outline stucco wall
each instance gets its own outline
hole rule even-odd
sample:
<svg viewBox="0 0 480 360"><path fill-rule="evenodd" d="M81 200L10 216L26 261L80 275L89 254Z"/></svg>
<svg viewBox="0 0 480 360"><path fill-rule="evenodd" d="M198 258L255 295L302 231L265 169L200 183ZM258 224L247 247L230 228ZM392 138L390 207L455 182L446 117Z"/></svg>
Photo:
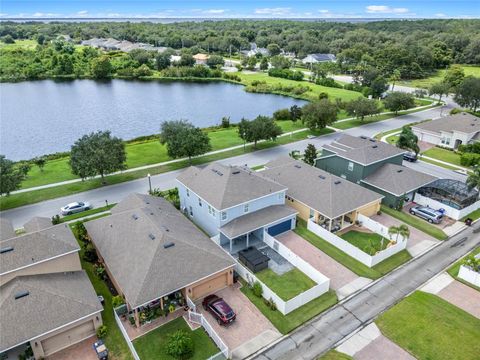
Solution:
<svg viewBox="0 0 480 360"><path fill-rule="evenodd" d="M19 276L42 274L55 273L82 270L78 252L74 252L66 255L61 256L57 258L36 264L30 266L7 274L0 276L0 286L15 278Z"/></svg>
<svg viewBox="0 0 480 360"><path fill-rule="evenodd" d="M368 205L366 205L357 209L358 213L359 213L368 217L375 215L380 209L381 203L380 199L379 201Z"/></svg>

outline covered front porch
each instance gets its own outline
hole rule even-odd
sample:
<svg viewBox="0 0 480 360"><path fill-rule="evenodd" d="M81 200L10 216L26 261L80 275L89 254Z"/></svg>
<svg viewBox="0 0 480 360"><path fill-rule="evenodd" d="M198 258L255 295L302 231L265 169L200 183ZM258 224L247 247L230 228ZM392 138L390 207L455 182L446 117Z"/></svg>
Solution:
<svg viewBox="0 0 480 360"><path fill-rule="evenodd" d="M297 211L285 205L274 205L242 216L231 221L219 229L219 244L224 250L233 255L251 246L255 247L263 243L264 233L265 231L274 236L280 233L290 230L294 228Z"/></svg>
<svg viewBox="0 0 480 360"><path fill-rule="evenodd" d="M352 211L334 218L330 218L316 211L312 210L310 214L310 217L314 222L330 232L334 233L342 230L352 225L355 221L357 217L357 210Z"/></svg>

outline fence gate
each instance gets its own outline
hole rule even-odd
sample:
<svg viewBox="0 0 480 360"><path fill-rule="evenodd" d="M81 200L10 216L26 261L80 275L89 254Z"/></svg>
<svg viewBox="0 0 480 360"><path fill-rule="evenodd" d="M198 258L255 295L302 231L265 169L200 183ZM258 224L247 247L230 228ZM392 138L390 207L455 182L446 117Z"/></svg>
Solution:
<svg viewBox="0 0 480 360"><path fill-rule="evenodd" d="M203 315L192 311L188 311L188 318L190 322L198 324L203 325L202 322Z"/></svg>

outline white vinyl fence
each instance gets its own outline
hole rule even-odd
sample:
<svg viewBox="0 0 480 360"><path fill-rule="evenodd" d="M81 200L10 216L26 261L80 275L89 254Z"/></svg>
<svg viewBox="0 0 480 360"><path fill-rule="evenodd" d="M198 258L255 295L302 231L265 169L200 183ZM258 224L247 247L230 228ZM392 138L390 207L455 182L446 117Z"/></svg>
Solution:
<svg viewBox="0 0 480 360"><path fill-rule="evenodd" d="M475 271L471 268L470 267L465 265L461 265L459 271L458 277L478 287L480 287L480 273ZM480 255L477 255L476 258L480 258Z"/></svg>
<svg viewBox="0 0 480 360"><path fill-rule="evenodd" d="M241 264L237 262L236 269L237 273L250 284L258 281L261 285L263 290L262 296L266 299L272 299L281 313L285 315L296 309L317 298L329 290L330 279L318 271L309 264L295 254L285 246L277 241L276 239L265 232L264 235L264 242L276 251L283 257L314 281L316 285L293 298L287 301L283 300L273 291L245 267Z"/></svg>
<svg viewBox="0 0 480 360"><path fill-rule="evenodd" d="M114 314L117 325L119 328L135 360L140 360L140 358L137 353L135 348L128 335L122 323L122 322L118 316L117 311L121 306L115 309L114 310ZM121 305L124 306L126 305Z"/></svg>
<svg viewBox="0 0 480 360"><path fill-rule="evenodd" d="M407 244L407 240L400 237L398 243L391 246L382 251L381 251L374 255L370 255L364 252L360 249L320 226L311 220L308 220L307 229L317 235L355 259L369 267L372 267L383 261L393 255L405 249ZM373 220L369 219L369 222L362 224L371 230L376 232L375 228L381 229L381 224L376 225L371 223ZM385 241L389 241L388 234L388 228L387 230L387 235ZM378 233L383 236L381 232Z"/></svg>
<svg viewBox="0 0 480 360"><path fill-rule="evenodd" d="M453 219L457 220L461 219L472 212L480 208L480 201L478 201L469 206L462 209L456 209L438 201L431 199L420 194L416 193L414 200L417 203L421 205L430 207L437 210L440 209L444 209L447 216Z"/></svg>
<svg viewBox="0 0 480 360"><path fill-rule="evenodd" d="M213 360L224 359L229 357L229 350L227 346L202 314L189 310L188 313L188 318L190 322L196 323L201 325L205 330L220 350L221 351L208 359L209 360Z"/></svg>

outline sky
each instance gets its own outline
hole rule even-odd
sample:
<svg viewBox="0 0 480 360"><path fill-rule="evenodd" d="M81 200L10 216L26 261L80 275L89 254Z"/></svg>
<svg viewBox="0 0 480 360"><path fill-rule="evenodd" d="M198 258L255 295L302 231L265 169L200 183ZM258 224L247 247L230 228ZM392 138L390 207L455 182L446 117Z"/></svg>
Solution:
<svg viewBox="0 0 480 360"><path fill-rule="evenodd" d="M323 1L313 0L226 0L222 1L200 0L154 1L132 0L82 0L49 0L0 0L0 18L157 18L263 18L418 18L480 18L480 1L446 0L435 1L429 0L404 1L336 0Z"/></svg>

